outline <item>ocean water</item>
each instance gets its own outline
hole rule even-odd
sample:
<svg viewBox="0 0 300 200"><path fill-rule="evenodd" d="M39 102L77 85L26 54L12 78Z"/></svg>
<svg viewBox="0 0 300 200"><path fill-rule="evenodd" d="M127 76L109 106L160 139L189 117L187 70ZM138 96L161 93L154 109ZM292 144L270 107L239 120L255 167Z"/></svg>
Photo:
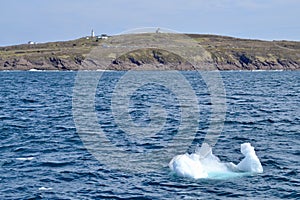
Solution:
<svg viewBox="0 0 300 200"><path fill-rule="evenodd" d="M79 130L75 119L84 121L85 113L74 113L74 92L77 72L29 72L15 71L0 73L0 199L239 199L300 199L300 148L300 71L269 72L265 71L251 72L220 72L226 93L226 116L223 129L213 149L214 154L223 161L238 163L243 157L240 151L240 144L250 142L254 147L264 169L263 173L236 177L232 178L220 175L216 178L194 180L175 176L168 167L168 159L163 159L164 153L158 154L152 159L136 160L135 154L150 156L157 149L177 155L176 148L171 151L167 146L175 138L182 123L182 111L191 105L181 104L177 93L158 83L136 85L137 89L130 96L127 110L136 127L128 130L116 122L118 111L112 101L119 82L126 72L104 72L95 91L95 111L99 126L110 142L110 148L105 149L101 148L97 155L90 151ZM187 152L192 152L196 145L202 143L209 126L212 104L206 83L197 72L179 72L186 79L197 97L199 113L192 116L198 119L196 133L188 138ZM123 150L129 158L125 161L116 159ZM162 167L147 171L144 166L151 167L157 163ZM145 72L137 72L136 77L143 77ZM146 135L148 126L152 131L150 136ZM134 163L134 171L128 163ZM132 133L135 129L143 133ZM155 125L164 122L156 129Z"/></svg>

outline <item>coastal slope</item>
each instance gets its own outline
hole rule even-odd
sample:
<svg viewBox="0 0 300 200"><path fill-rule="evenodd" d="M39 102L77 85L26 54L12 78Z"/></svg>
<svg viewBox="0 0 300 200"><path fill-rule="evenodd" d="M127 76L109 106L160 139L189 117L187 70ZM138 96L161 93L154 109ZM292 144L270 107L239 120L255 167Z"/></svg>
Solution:
<svg viewBox="0 0 300 200"><path fill-rule="evenodd" d="M197 44L205 49L210 55L212 64L219 70L300 70L300 42L292 41L267 41L246 39L242 39L224 36L199 34L187 34L190 38L194 39ZM88 55L94 48L102 45L105 39L94 37L83 37L75 40L34 44L26 44L4 47L0 47L0 70L28 70L32 69L43 70L83 70L87 69L92 70L103 69L96 64L90 67L83 64ZM121 56L112 61L111 65L106 67L105 69L124 70L137 69L137 68L153 70L194 70L193 66L178 56L166 51L158 49L144 48Z"/></svg>

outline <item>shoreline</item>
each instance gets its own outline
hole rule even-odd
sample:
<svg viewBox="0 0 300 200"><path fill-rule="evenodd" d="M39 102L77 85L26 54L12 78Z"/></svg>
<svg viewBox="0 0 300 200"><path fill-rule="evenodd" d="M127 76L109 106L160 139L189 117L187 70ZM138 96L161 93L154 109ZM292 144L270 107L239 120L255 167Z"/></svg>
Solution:
<svg viewBox="0 0 300 200"><path fill-rule="evenodd" d="M196 69L205 70L217 70L221 71L236 70L248 71L255 70L300 70L300 42L296 41L267 41L235 38L215 35L195 34L185 34L195 43L200 55L196 54L190 58L200 59L199 63L197 62L192 65L184 58L170 51L167 51L162 48L143 47L115 57L110 57L110 64L106 64L106 68L99 64L93 53L100 51L99 57L104 56L103 52L112 51L109 53L114 53L114 48L110 49L108 45L113 41L115 42L113 47L122 49L121 43L118 39L119 36L113 36L109 39L89 38L91 39L81 38L67 41L53 42L37 44L26 44L4 47L0 47L0 71L7 70L57 70L62 71L75 70L122 70L195 70L195 66L201 66ZM139 35L130 35L130 41L139 42ZM155 37L160 35L143 35L142 38ZM123 36L126 40L128 36ZM188 46L183 46L189 50Z"/></svg>
<svg viewBox="0 0 300 200"><path fill-rule="evenodd" d="M26 70L19 70L15 69L17 70L0 70L0 74L2 72L126 72L131 71L140 72L151 71L155 72L166 71L171 71L188 72L192 72L196 71L201 72L242 72L296 72L300 71L300 69L290 70L289 69L285 70L278 69L272 70L38 70L34 69Z"/></svg>

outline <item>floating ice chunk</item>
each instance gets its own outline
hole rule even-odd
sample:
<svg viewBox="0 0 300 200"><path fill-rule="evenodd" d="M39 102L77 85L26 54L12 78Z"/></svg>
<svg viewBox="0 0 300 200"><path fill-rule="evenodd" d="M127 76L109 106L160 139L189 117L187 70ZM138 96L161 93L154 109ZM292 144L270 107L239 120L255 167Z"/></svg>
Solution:
<svg viewBox="0 0 300 200"><path fill-rule="evenodd" d="M179 176L183 177L187 177L196 179L203 178L215 178L213 179L223 178L236 177L241 175L245 175L249 172L252 173L262 173L263 169L259 160L255 153L254 148L250 143L241 144L241 153L246 156L237 166L231 162L227 163L221 162L219 158L212 153L212 148L208 144L204 143L201 148L197 147L195 153L191 154L185 154L176 156L170 161L169 166L172 172ZM248 172L244 173L243 172Z"/></svg>
<svg viewBox="0 0 300 200"><path fill-rule="evenodd" d="M263 168L254 150L254 146L253 148L250 143L245 143L241 144L241 153L246 157L237 165L237 169L241 170L240 171L257 173L261 173L263 172Z"/></svg>
<svg viewBox="0 0 300 200"><path fill-rule="evenodd" d="M206 143L203 143L200 149L198 145L195 150L195 154L199 155L201 157L199 158L204 158L209 155L214 155L212 154L212 150L211 146Z"/></svg>
<svg viewBox="0 0 300 200"><path fill-rule="evenodd" d="M179 176L184 177L197 179L201 178L205 178L208 177L207 173L204 171L202 166L200 162L199 161L199 156L196 154L187 155L189 154L184 154L182 155L178 155L176 156L170 161L169 166L171 170Z"/></svg>
<svg viewBox="0 0 300 200"><path fill-rule="evenodd" d="M35 158L33 157L25 157L21 158L16 158L16 160L25 161L29 161Z"/></svg>

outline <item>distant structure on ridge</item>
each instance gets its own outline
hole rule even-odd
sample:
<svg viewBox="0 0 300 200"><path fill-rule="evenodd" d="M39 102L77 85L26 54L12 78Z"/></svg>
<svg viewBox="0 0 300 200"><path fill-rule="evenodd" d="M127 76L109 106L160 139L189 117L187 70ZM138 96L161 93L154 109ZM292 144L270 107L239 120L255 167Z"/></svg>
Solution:
<svg viewBox="0 0 300 200"><path fill-rule="evenodd" d="M29 45L33 45L37 43L36 42L30 41L28 43Z"/></svg>
<svg viewBox="0 0 300 200"><path fill-rule="evenodd" d="M95 37L95 34L93 29L92 28L91 35L92 38Z"/></svg>

